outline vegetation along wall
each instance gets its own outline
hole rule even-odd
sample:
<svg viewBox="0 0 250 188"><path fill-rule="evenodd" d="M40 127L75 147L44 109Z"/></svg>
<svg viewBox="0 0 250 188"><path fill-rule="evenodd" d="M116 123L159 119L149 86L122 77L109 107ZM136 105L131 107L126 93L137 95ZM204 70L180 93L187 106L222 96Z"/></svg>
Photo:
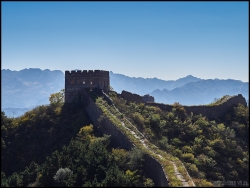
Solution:
<svg viewBox="0 0 250 188"><path fill-rule="evenodd" d="M183 106L188 114L192 113L191 112L195 115L197 115L201 114L204 116L205 116L210 119L210 118L214 118L222 116L226 113L231 106L235 106L239 104L240 103L244 105L244 106L248 106L247 105L245 98L240 94L237 95L232 97L227 100L221 104L215 105L209 105L189 106ZM133 102L140 102L144 103L144 102L139 95L130 93L131 92L123 91L121 95L118 95L124 98L125 100ZM162 109L162 110L171 111L173 107L173 105L164 104L158 103L145 103L148 105L152 106L156 106Z"/></svg>
<svg viewBox="0 0 250 188"><path fill-rule="evenodd" d="M103 134L111 135L111 144L115 147L123 148L124 149L129 150L134 146L123 132L118 129L107 117L103 116L103 112L99 108L84 90L83 89L82 94L83 98L85 107L88 114L90 118L93 122L94 124L93 126L97 129ZM168 186L168 181L163 169L161 165L158 161L147 154L146 153L144 170L146 175L154 181L154 185L157 186Z"/></svg>

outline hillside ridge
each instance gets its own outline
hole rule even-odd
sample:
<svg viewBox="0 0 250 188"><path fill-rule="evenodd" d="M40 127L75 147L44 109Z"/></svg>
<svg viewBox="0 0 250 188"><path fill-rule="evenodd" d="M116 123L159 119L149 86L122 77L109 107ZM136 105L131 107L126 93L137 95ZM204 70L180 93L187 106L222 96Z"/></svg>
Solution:
<svg viewBox="0 0 250 188"><path fill-rule="evenodd" d="M182 105L184 107L188 114L192 113L195 115L201 114L209 118L214 118L219 117L225 114L227 111L229 107L237 105L240 103L246 107L247 105L245 98L240 94L237 95L224 97L224 101L223 99L219 104L216 103L208 105L194 105L190 106ZM122 94L117 95L121 97L128 101L132 102L145 103L148 105L152 106L156 106L164 110L171 111L174 106L174 105L159 103L153 102L147 103L141 98L143 97L136 94L132 93L123 90Z"/></svg>
<svg viewBox="0 0 250 188"><path fill-rule="evenodd" d="M168 182L173 185L177 182L177 185L185 186L195 186L195 185L184 166L185 171L186 175L189 179L185 179L183 175L179 172L176 166L177 165L176 161L179 161L174 157L168 156L168 154L163 151L159 152L159 149L155 150L158 147L148 141L144 136L115 106L111 98L107 94L102 91L102 93L98 92L100 97L102 96L108 104L110 109L108 111L101 107L105 102L99 98L95 97L100 103L93 101L93 96L91 99L92 92L87 90L82 89L81 94L85 102L85 106L89 115L91 120L94 122L94 126L101 132L104 134L111 134L111 142L117 147L121 147L125 149L130 149L135 146L141 149L146 152L150 157L146 158L147 162L146 161L147 166L145 170L146 174L152 179L154 180L156 186L168 186ZM166 166L161 165L168 161L168 165L173 165L173 174L177 179L175 180L169 179L165 171L166 170ZM112 120L115 117L116 121ZM151 172L155 170L154 174ZM122 119L118 118L122 116ZM121 125L119 127L117 123ZM111 111L112 107L114 110ZM172 158L172 160L169 159Z"/></svg>

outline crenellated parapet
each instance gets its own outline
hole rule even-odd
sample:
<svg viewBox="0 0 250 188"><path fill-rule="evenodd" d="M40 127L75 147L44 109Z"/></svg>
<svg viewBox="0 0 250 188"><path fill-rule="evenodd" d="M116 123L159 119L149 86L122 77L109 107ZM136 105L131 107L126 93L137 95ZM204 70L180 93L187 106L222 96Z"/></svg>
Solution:
<svg viewBox="0 0 250 188"><path fill-rule="evenodd" d="M99 70L72 70L70 71L66 70L65 73L65 78L66 76L71 77L109 77L109 71Z"/></svg>
<svg viewBox="0 0 250 188"><path fill-rule="evenodd" d="M74 98L78 91L79 91L83 88L98 88L103 90L107 93L109 92L110 84L109 71L99 70L74 70L70 71L66 70L65 73L65 102L71 102Z"/></svg>

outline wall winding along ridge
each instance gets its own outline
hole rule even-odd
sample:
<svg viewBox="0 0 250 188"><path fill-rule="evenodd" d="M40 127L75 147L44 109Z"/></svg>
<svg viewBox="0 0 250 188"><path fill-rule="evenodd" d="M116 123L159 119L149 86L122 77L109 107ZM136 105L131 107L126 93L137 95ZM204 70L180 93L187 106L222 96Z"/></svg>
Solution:
<svg viewBox="0 0 250 188"><path fill-rule="evenodd" d="M220 117L226 114L229 108L236 105L241 104L245 106L246 108L247 104L245 98L240 94L236 95L238 96L234 96L229 99L223 103L218 105L210 106L200 105L202 106L184 106L184 107L189 115L192 111L194 115L198 114L201 114L207 117L207 118L211 118Z"/></svg>
<svg viewBox="0 0 250 188"><path fill-rule="evenodd" d="M102 117L103 113L99 107L97 106L86 92L86 91L82 90L82 94L84 101L85 108L88 114L94 125L93 126L103 134L111 135L110 141L113 146L116 147L122 148L128 150L132 149L132 147L135 147L133 143L131 143L127 136L114 125L106 116L103 116ZM154 182L155 187L156 186L169 186L168 184L168 180L161 165L158 161L147 154L145 154L145 160L144 171L147 177L151 178ZM99 122L98 120L100 117L101 121Z"/></svg>
<svg viewBox="0 0 250 188"><path fill-rule="evenodd" d="M247 106L247 104L245 98L240 94L236 95L238 96L233 96L223 103L218 105L208 106L209 105L189 106L183 106L188 114L190 114L192 111L194 115L198 115L201 114L204 116L205 116L210 119L211 118L221 117L221 116L225 115L230 107L235 106L239 104L241 104L245 106ZM128 101L135 102L145 103L141 98L141 96L126 91L122 91L122 94L117 95L120 96L124 98L124 99ZM147 105L154 106L161 108L162 110L171 111L173 107L173 105L164 104L160 103L146 103Z"/></svg>

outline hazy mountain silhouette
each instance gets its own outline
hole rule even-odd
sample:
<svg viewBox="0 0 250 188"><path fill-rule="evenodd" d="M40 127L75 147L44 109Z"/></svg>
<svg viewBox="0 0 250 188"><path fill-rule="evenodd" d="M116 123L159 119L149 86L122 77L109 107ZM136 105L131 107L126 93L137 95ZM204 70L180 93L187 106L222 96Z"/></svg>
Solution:
<svg viewBox="0 0 250 188"><path fill-rule="evenodd" d="M110 71L110 84L115 91L119 93L124 90L141 95L149 94L155 97L155 101L160 103L173 104L174 102L178 102L184 105L203 104L207 104L211 102L216 98L220 98L224 95L229 95L242 94L248 101L248 93L249 89L248 82L244 82L230 79L227 80L211 79L206 80L189 75L183 78L175 80L168 80L168 81L155 78L138 78L126 76L122 74L117 74ZM31 68L18 71L13 71L6 69L1 70L2 76L1 82L2 86L2 104L1 109L5 111L7 116L15 116L19 115L27 109L30 109L38 105L47 104L49 103L49 98L50 94L57 92L64 88L64 72L57 70L52 71L48 69L43 70L36 68Z"/></svg>
<svg viewBox="0 0 250 188"><path fill-rule="evenodd" d="M130 77L120 74L116 74L111 71L110 72L110 83L114 90L119 93L123 90L129 91L140 95L144 95L149 93L157 89L161 89L160 90L164 89L171 90L175 88L180 87L190 82L196 82L202 80L202 79L189 75L183 78L177 79L176 81L172 80L167 81L155 78L144 78L138 77L140 78Z"/></svg>
<svg viewBox="0 0 250 188"><path fill-rule="evenodd" d="M50 95L52 93L60 91L60 89L64 88L64 73L58 70L52 71L47 69L42 71L41 69L33 68L25 69L18 71L5 70L5 69L1 70L2 76L1 82L2 86L2 108L6 108L10 107L15 108L29 108L32 106L43 104L48 104L49 102L48 98Z"/></svg>
<svg viewBox="0 0 250 188"><path fill-rule="evenodd" d="M220 98L225 95L235 95L242 94L247 100L248 98L249 87L248 83L237 80L227 79L229 80L223 80L215 79L213 80L209 79L207 80L203 80L195 82L188 83L181 87L176 88L172 90L165 90L167 89L159 90L155 90L149 94L155 97L155 101L161 103L173 104L174 102L178 102L183 105L191 105L208 104L212 102L215 98Z"/></svg>

